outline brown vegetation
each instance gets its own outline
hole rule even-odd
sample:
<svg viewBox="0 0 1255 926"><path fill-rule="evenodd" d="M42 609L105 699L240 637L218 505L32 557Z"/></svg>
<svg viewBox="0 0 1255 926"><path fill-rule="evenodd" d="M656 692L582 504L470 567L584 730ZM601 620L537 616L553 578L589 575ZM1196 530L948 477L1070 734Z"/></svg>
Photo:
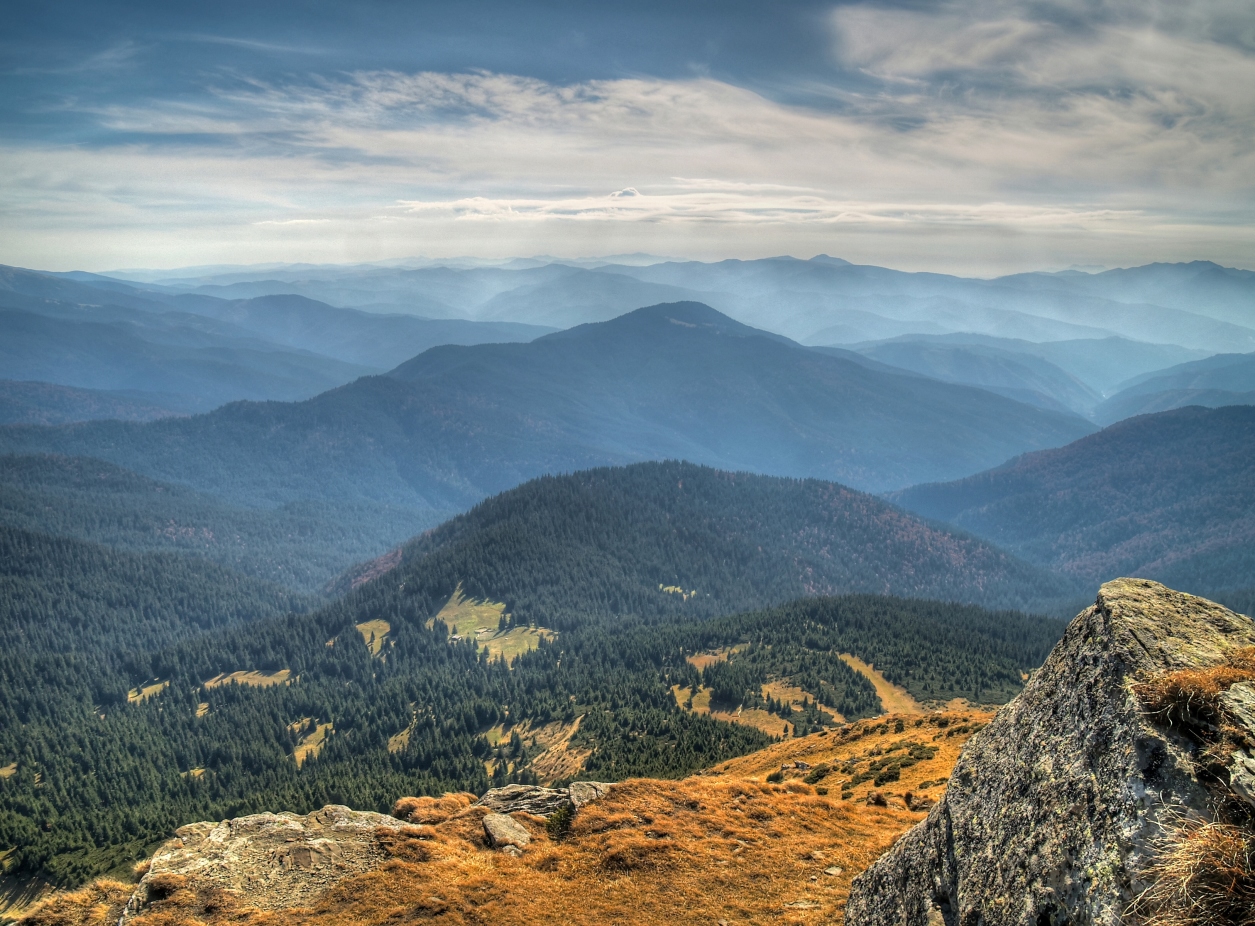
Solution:
<svg viewBox="0 0 1255 926"><path fill-rule="evenodd" d="M1231 652L1221 664L1202 668L1180 670L1151 678L1135 685L1135 692L1149 715L1190 735L1201 747L1198 756L1199 775L1213 793L1219 818L1214 821L1186 820L1169 829L1150 869L1152 885L1139 896L1133 907L1147 926L1255 926L1255 839L1249 808L1229 793L1226 766L1236 748L1252 745L1246 733L1227 714L1221 699L1225 692L1238 683L1255 681L1255 646Z"/></svg>
<svg viewBox="0 0 1255 926"><path fill-rule="evenodd" d="M547 827L544 818L515 814L533 838L523 857L515 859L486 847L481 820L486 811L467 794L401 798L393 814L414 825L381 835L380 846L388 859L375 871L349 879L324 894L313 908L267 912L248 908L246 897L229 897L188 884L170 884L167 895L134 921L134 926L189 924L252 926L368 926L425 922L527 924L562 922L571 926L754 923L806 926L840 922L851 879L920 818L928 795L939 796L962 745L989 717L988 713L967 711L876 718L833 731L785 741L681 781L634 780L615 785L603 799L582 808L565 827ZM45 914L37 926L71 926L81 921ZM896 770L897 778L875 787L873 768ZM868 802L871 790L879 792L883 807Z"/></svg>
<svg viewBox="0 0 1255 926"><path fill-rule="evenodd" d="M1148 713L1169 724L1191 728L1200 725L1215 727L1223 723L1219 703L1220 696L1233 685L1246 681L1255 681L1255 646L1234 651L1222 664L1205 668L1180 670L1152 678L1135 686L1135 691Z"/></svg>
<svg viewBox="0 0 1255 926"><path fill-rule="evenodd" d="M1135 908L1146 926L1255 926L1255 839L1241 827L1217 822L1192 821L1174 829L1161 849L1150 873L1154 883L1139 898Z"/></svg>

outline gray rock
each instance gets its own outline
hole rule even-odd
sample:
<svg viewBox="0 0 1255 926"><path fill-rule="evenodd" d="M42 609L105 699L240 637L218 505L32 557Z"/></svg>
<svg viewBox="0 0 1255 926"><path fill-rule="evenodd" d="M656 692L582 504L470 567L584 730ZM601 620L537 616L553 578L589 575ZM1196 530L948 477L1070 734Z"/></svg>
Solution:
<svg viewBox="0 0 1255 926"><path fill-rule="evenodd" d="M571 783L568 793L570 801L577 810L587 804L597 800L604 796L609 792L611 785L607 783L592 781L580 781Z"/></svg>
<svg viewBox="0 0 1255 926"><path fill-rule="evenodd" d="M527 829L508 815L500 813L490 813L483 818L483 827L490 845L494 848L501 848L505 846L511 846L521 849L527 846L531 842L531 837Z"/></svg>
<svg viewBox="0 0 1255 926"><path fill-rule="evenodd" d="M1133 899L1147 886L1146 867L1153 860L1161 830L1186 814L1211 819L1210 795L1194 776L1190 740L1151 721L1138 704L1131 683L1156 673L1221 664L1234 649L1255 645L1255 623L1220 606L1144 580L1123 579L1103 585L1095 605L1080 614L1021 694L968 742L954 769L946 794L923 821L853 882L844 920L851 926L1031 926L1066 923L1076 926L1118 926Z"/></svg>
<svg viewBox="0 0 1255 926"><path fill-rule="evenodd" d="M508 845L503 845L499 851L503 854L513 858L521 858L524 854L523 850L513 845L507 844Z"/></svg>
<svg viewBox="0 0 1255 926"><path fill-rule="evenodd" d="M523 811L541 816L548 816L571 802L567 789L551 789L527 785L513 784L504 787L491 789L476 802L476 806L484 806L494 813L507 814Z"/></svg>
<svg viewBox="0 0 1255 926"><path fill-rule="evenodd" d="M339 805L330 805L308 815L261 813L218 823L204 822L184 826L154 853L150 868L133 893L118 926L124 926L149 904L148 884L159 875L182 875L212 884L247 899L249 905L268 911L311 905L318 895L346 878L376 868L386 857L376 838L379 827L399 828L408 826L400 820L377 813L354 811Z"/></svg>

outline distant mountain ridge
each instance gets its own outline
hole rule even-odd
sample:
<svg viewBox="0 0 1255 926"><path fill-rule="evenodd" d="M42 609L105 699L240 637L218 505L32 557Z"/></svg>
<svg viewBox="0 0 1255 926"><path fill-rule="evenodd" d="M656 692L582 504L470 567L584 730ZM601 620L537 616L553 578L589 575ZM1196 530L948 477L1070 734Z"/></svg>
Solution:
<svg viewBox="0 0 1255 926"><path fill-rule="evenodd" d="M828 356L739 323L705 306L685 302L637 310L610 322L587 325L525 343L434 347L384 376L367 377L300 403L236 403L206 415L142 425L93 423L56 429L12 428L0 430L0 451L98 457L156 479L180 483L247 505L275 505L306 498L361 501L418 509L458 510L537 475L653 459L680 458L728 469L829 479L863 489L880 490L977 471L1023 451L1063 444L1093 429L1079 418L1031 407L981 390L887 372L837 356Z"/></svg>
<svg viewBox="0 0 1255 926"><path fill-rule="evenodd" d="M1038 565L1092 583L1129 575L1165 582L1196 594L1214 594L1249 587L1255 571L1255 406L1236 406L1213 409L1190 407L1128 419L1062 448L1027 454L997 468L955 482L917 486L889 497L909 510L968 530Z"/></svg>
<svg viewBox="0 0 1255 926"><path fill-rule="evenodd" d="M1209 263L1159 264L1102 273L1026 273L985 280L867 266L821 255L807 261L784 257L753 260L626 262L519 261L499 266L309 266L231 271L181 280L178 274L144 274L142 285L174 293L223 291L207 287L224 284L232 295L257 296L287 291L337 305L360 306L432 316L507 320L563 326L605 320L628 309L661 301L700 301L755 327L766 328L810 344L843 344L915 334L968 333L1041 342L1116 337L1211 351L1255 349L1255 274Z"/></svg>
<svg viewBox="0 0 1255 926"><path fill-rule="evenodd" d="M201 295L172 295L89 274L54 275L0 266L0 323L6 335L0 343L0 379L43 382L73 389L126 393L138 405L185 412L206 411L234 400L301 400L370 373L379 373L436 344L530 339L551 329L506 323L484 323L460 320L434 321L407 315L387 315L337 308L295 296L268 296L253 300L227 301ZM106 399L81 396L71 403L65 393L24 390L22 411L9 417L32 423L99 419ZM115 400L121 418L152 418L158 415L129 412Z"/></svg>
<svg viewBox="0 0 1255 926"><path fill-rule="evenodd" d="M1109 423L1137 415L1163 411L1190 405L1212 407L1255 404L1255 353L1245 354L1220 354L1135 377L1096 409L1096 420Z"/></svg>

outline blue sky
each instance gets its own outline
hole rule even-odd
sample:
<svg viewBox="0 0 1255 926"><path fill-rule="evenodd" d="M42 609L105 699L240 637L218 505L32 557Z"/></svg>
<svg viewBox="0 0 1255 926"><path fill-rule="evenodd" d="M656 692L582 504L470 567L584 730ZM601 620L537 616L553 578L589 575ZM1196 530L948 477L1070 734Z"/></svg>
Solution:
<svg viewBox="0 0 1255 926"><path fill-rule="evenodd" d="M58 269L291 261L361 261L413 256L590 255L639 251L703 259L825 252L861 262L966 273L1204 258L1250 268L1255 262L1255 5L1251 2L953 0L930 3L214 3L10 3L0 48L0 262Z"/></svg>

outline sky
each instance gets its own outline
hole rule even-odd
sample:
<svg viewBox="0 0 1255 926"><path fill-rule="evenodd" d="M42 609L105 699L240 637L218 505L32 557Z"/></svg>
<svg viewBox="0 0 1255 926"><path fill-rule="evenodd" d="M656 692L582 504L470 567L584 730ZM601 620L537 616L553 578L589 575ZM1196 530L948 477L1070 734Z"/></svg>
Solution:
<svg viewBox="0 0 1255 926"><path fill-rule="evenodd" d="M180 3L10 0L0 38L0 263L54 270L293 262L358 262L413 257L591 256L635 252L699 259L826 253L860 263L986 276L1022 270L1120 266L1199 259L1255 268L1255 4L1248 0L904 0L900 2L403 2L399 0Z"/></svg>

